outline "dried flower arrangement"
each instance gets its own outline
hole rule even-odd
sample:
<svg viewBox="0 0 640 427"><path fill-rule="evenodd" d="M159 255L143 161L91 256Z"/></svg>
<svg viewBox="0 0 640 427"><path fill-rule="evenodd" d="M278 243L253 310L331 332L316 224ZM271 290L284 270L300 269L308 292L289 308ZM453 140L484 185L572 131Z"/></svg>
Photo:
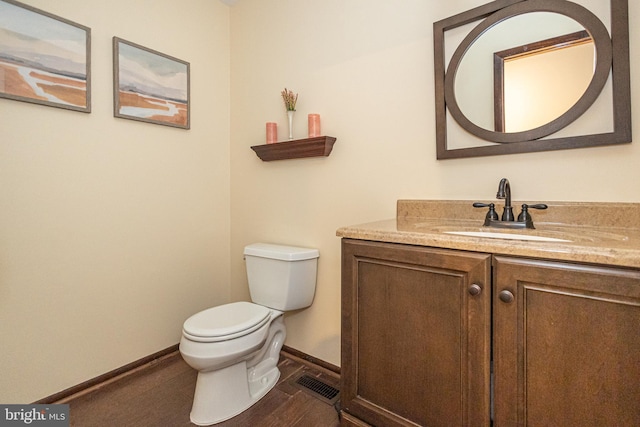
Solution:
<svg viewBox="0 0 640 427"><path fill-rule="evenodd" d="M296 104L298 96L298 94L294 94L292 90L288 90L285 88L281 93L285 106L286 110L289 111L295 111Z"/></svg>

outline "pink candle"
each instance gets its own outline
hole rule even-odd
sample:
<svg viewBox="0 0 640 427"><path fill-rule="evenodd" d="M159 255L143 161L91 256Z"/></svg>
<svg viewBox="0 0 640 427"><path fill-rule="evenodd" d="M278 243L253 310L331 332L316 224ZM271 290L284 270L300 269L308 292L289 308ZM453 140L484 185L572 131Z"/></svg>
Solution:
<svg viewBox="0 0 640 427"><path fill-rule="evenodd" d="M316 137L321 136L320 118L320 114L309 114L308 117L308 135L311 139L311 137Z"/></svg>
<svg viewBox="0 0 640 427"><path fill-rule="evenodd" d="M269 144L276 143L277 141L277 124L273 122L267 122L266 125L266 143Z"/></svg>

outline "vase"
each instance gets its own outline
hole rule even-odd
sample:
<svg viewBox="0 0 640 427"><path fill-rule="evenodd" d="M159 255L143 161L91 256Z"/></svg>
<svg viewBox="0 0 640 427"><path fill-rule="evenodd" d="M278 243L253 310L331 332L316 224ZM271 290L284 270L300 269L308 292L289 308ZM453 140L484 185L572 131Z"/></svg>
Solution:
<svg viewBox="0 0 640 427"><path fill-rule="evenodd" d="M287 113L288 117L289 135L289 140L293 140L293 119L295 111L296 110L288 110Z"/></svg>

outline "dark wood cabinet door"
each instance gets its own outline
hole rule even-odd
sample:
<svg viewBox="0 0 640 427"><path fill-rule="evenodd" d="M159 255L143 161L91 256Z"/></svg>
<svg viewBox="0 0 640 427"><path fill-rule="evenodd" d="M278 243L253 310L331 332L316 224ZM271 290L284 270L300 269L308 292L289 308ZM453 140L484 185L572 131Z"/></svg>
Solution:
<svg viewBox="0 0 640 427"><path fill-rule="evenodd" d="M495 426L640 426L640 270L588 266L565 263L519 259L496 256L494 260L494 359L495 381Z"/></svg>
<svg viewBox="0 0 640 427"><path fill-rule="evenodd" d="M489 426L490 370L491 255L395 244L344 239L342 245L342 384L341 397L343 410L372 425L379 426Z"/></svg>

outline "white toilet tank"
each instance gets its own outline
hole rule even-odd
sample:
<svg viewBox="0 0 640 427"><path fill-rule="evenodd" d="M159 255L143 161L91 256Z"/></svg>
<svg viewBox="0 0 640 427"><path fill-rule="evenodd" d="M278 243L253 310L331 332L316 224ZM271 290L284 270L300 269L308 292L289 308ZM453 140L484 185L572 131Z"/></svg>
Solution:
<svg viewBox="0 0 640 427"><path fill-rule="evenodd" d="M244 252L249 286L252 302L281 311L295 310L310 306L314 298L316 283L318 250L316 249L261 243L255 243L245 247Z"/></svg>

